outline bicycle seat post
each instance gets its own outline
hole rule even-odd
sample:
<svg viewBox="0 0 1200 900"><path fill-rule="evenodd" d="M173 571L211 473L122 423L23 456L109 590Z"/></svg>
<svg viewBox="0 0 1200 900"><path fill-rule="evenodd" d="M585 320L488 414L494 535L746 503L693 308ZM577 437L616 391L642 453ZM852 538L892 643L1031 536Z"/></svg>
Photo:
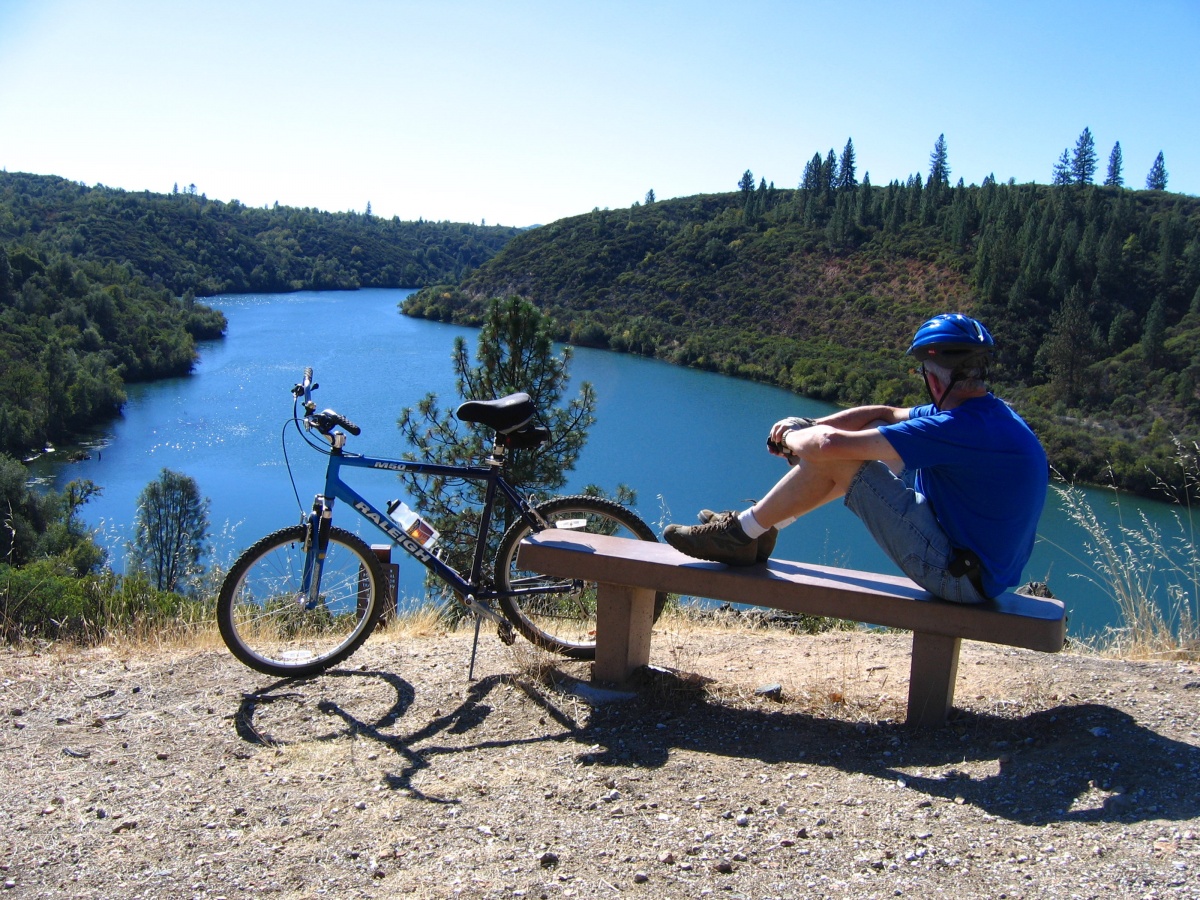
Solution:
<svg viewBox="0 0 1200 900"><path fill-rule="evenodd" d="M489 466L502 468L505 464L507 460L507 447L501 442L499 433L493 437L492 448L485 460Z"/></svg>

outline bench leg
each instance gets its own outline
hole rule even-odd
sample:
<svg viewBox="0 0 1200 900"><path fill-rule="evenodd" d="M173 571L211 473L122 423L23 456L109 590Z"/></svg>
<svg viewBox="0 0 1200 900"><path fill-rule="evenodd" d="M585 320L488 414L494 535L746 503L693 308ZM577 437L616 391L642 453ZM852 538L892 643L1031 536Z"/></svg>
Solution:
<svg viewBox="0 0 1200 900"><path fill-rule="evenodd" d="M594 681L619 683L626 681L636 669L648 664L653 620L654 590L628 586L600 583L597 589L596 653L592 676Z"/></svg>
<svg viewBox="0 0 1200 900"><path fill-rule="evenodd" d="M960 638L914 632L910 676L910 685L907 720L909 725L920 726L939 726L944 724L952 704L961 642Z"/></svg>

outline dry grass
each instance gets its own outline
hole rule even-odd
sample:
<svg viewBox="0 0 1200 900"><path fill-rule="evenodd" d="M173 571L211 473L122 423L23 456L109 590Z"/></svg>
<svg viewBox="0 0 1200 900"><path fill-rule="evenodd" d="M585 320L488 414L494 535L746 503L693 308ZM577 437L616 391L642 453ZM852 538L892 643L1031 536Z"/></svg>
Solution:
<svg viewBox="0 0 1200 900"><path fill-rule="evenodd" d="M1114 602L1122 624L1087 642L1102 655L1125 659L1200 659L1200 549L1197 545L1190 508L1182 505L1176 514L1174 533L1168 533L1140 510L1134 524L1119 523L1114 529L1102 522L1080 489L1072 486L1056 488L1071 520L1088 534L1085 549L1091 574L1085 577Z"/></svg>

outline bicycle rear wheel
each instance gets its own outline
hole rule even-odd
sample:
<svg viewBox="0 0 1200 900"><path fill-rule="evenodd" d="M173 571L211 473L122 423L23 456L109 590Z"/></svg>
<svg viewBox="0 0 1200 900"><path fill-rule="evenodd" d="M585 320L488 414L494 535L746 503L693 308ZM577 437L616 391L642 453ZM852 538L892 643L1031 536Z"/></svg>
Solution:
<svg viewBox="0 0 1200 900"><path fill-rule="evenodd" d="M518 546L533 530L524 520L517 520L505 533L500 542L494 568L494 579L499 592L529 588L554 588L548 592L499 598L500 608L506 617L522 635L542 648L576 659L594 659L595 652L596 585L548 576L520 569L516 561ZM535 507L551 527L653 541L657 540L653 531L633 512L614 502L591 496L580 495L557 498ZM654 619L658 618L667 601L667 594L659 592L655 596Z"/></svg>
<svg viewBox="0 0 1200 900"><path fill-rule="evenodd" d="M387 578L382 566L367 544L353 534L337 527L331 529L318 600L310 602L301 591L306 554L305 546L306 526L299 525L276 531L254 544L236 561L223 582L217 604L218 625L223 640L236 658L259 672L287 677L301 677L318 673L346 659L365 641L374 627L387 595Z"/></svg>

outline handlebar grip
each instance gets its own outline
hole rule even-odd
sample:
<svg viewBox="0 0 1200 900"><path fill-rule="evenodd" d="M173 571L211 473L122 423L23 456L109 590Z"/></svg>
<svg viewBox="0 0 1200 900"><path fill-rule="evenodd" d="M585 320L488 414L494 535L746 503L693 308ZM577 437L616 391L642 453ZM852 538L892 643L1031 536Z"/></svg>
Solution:
<svg viewBox="0 0 1200 900"><path fill-rule="evenodd" d="M306 420L310 422L323 434L329 434L335 426L343 428L351 434L356 436L361 433L361 428L344 416L331 409L326 409L321 412L310 414Z"/></svg>

